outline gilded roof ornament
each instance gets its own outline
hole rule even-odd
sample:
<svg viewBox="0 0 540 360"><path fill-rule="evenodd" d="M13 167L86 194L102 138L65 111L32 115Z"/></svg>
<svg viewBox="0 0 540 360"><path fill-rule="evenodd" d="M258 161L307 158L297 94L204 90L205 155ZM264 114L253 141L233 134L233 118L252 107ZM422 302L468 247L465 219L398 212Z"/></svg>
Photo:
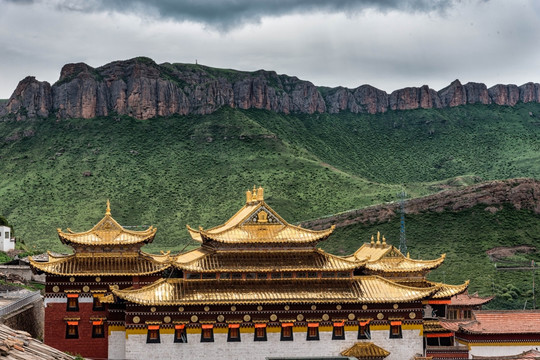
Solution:
<svg viewBox="0 0 540 360"><path fill-rule="evenodd" d="M111 215L110 202L108 198L107 201L107 206L106 210L105 215L109 215L109 216Z"/></svg>
<svg viewBox="0 0 540 360"><path fill-rule="evenodd" d="M374 235L371 236L371 240L370 244L373 245L374 245Z"/></svg>
<svg viewBox="0 0 540 360"><path fill-rule="evenodd" d="M376 245L380 245L381 244L380 239L380 233L378 230L377 235L377 240Z"/></svg>

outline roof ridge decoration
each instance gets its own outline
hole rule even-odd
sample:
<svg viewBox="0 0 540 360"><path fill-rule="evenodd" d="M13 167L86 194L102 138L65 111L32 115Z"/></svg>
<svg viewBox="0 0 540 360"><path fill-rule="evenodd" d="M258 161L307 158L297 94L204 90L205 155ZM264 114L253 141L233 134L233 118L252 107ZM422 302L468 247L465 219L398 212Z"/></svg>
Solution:
<svg viewBox="0 0 540 360"><path fill-rule="evenodd" d="M66 233L59 228L57 230L60 240L67 245L73 244L101 246L112 245L127 245L152 242L155 236L157 229L152 226L145 230L139 231L129 230L120 225L111 215L110 201L107 199L107 205L104 217L91 229L87 231L77 233L68 228Z"/></svg>
<svg viewBox="0 0 540 360"><path fill-rule="evenodd" d="M236 244L255 243L273 243L312 244L325 239L333 232L335 226L325 230L316 231L307 229L287 223L283 218L264 201L264 189L254 187L252 191L248 190L246 193L246 202L241 209L223 224L206 230L201 227L197 230L193 229L188 224L187 228L193 239L202 243L206 243L214 241L220 243Z"/></svg>
<svg viewBox="0 0 540 360"><path fill-rule="evenodd" d="M344 351L339 354L350 357L354 357L358 359L382 359L390 355L390 352L376 345L372 342L357 342L351 347Z"/></svg>

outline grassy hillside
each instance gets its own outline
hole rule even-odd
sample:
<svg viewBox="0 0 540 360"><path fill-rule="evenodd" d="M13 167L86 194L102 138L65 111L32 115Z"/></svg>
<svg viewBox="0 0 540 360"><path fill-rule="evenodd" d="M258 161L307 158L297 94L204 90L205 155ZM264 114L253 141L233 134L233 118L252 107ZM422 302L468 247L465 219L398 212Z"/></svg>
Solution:
<svg viewBox="0 0 540 360"><path fill-rule="evenodd" d="M506 263L491 261L486 251L497 246L507 246L530 245L538 247L540 243L540 216L524 210L517 210L509 206L504 207L494 214L485 210L485 206L478 205L474 208L459 212L426 213L406 216L406 224L407 246L412 258L421 259L435 259L445 252L447 256L443 265L429 275L430 279L455 284L463 283L467 279L471 280L470 292L478 292L482 295L497 295L496 299L489 306L495 308L523 308L527 299L527 308L531 308L532 300L532 271L502 271L497 269L496 264L500 267ZM378 231L386 235L388 242L399 248L400 228L400 220L398 215L388 223L367 225L357 224L337 229L323 246L327 251L338 254L346 254L351 253ZM512 258L514 265L530 265L530 259L540 263L540 251L528 254L515 254ZM540 293L537 288L537 304L540 304ZM540 271L537 271L537 284L539 280Z"/></svg>
<svg viewBox="0 0 540 360"><path fill-rule="evenodd" d="M111 199L113 215L125 226L154 225L159 228L155 243L149 249L181 249L188 241L185 225L210 227L223 222L243 204L245 190L255 185L264 185L267 202L291 222L304 220L394 199L402 184L413 197L451 186L458 186L482 180L526 176L539 178L540 104L521 104L513 108L494 106L467 106L449 109L403 111L374 115L283 115L260 110L247 111L224 109L211 115L162 118L143 121L114 116L90 120L62 120L50 119L31 122L0 121L0 211L14 226L18 236L37 249L61 249L54 229L69 227L76 231L86 230L102 217L107 197Z"/></svg>

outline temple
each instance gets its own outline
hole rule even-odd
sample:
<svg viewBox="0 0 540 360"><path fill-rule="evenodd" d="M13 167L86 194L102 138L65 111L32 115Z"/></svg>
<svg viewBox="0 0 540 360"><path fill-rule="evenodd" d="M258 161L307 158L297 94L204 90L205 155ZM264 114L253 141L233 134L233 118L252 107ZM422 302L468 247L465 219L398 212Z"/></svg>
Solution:
<svg viewBox="0 0 540 360"><path fill-rule="evenodd" d="M444 262L444 255L432 261L413 260L401 253L378 234L349 256L334 256L317 247L331 235L335 228L313 231L289 224L264 201L264 191L261 187L247 191L245 205L222 225L208 229L187 227L190 237L199 244L198 248L176 255L149 255L139 250L142 244L151 241L155 232L153 228L140 232L126 231L111 218L109 209L103 220L87 233L59 232L60 240L74 247L74 254L62 258L51 257L47 263L31 262L35 269L47 274L46 297L48 304L60 304L58 310L48 311L50 320L55 322L55 340L46 332L45 343L58 341L64 349L90 357L100 357L91 351L85 352L74 350L75 344L91 341L90 334L82 327L91 327L98 316L107 326L104 330L108 359L144 359L150 354L159 359L205 359L209 358L242 359L333 357L347 356L362 359L411 359L425 354L424 317L425 308L448 305L451 297L464 292L469 284L451 285L426 281L426 274ZM66 312L71 293L90 298L96 294L105 311L98 313ZM68 337L70 326L77 322L78 338ZM126 257L130 257L131 264L146 264L125 269ZM104 223L109 224L114 234L103 232ZM66 338L58 329L66 329ZM117 265L107 268L108 261ZM56 265L60 261L71 265ZM161 276L167 269L167 277Z"/></svg>

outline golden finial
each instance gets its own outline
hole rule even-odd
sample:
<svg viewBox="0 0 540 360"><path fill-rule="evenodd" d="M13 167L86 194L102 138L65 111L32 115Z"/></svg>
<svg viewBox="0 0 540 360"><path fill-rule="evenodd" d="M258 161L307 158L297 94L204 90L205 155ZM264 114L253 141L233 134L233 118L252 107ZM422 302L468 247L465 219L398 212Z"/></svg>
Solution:
<svg viewBox="0 0 540 360"><path fill-rule="evenodd" d="M264 190L260 185L257 192L257 200L259 201L263 201L264 199Z"/></svg>
<svg viewBox="0 0 540 360"><path fill-rule="evenodd" d="M378 230L377 235L377 240L376 245L380 245L381 244L380 239L380 233Z"/></svg>
<svg viewBox="0 0 540 360"><path fill-rule="evenodd" d="M382 238L383 239L382 244L384 246L386 246L386 240L384 234Z"/></svg>
<svg viewBox="0 0 540 360"><path fill-rule="evenodd" d="M407 252L407 258L410 258L410 254L411 253Z"/></svg>
<svg viewBox="0 0 540 360"><path fill-rule="evenodd" d="M246 193L246 203L248 203L252 202L252 194L250 190L247 190Z"/></svg>
<svg viewBox="0 0 540 360"><path fill-rule="evenodd" d="M373 245L374 243L374 235L371 236L371 240L370 244Z"/></svg>
<svg viewBox="0 0 540 360"><path fill-rule="evenodd" d="M257 194L256 187L254 184L253 188L252 195L253 200L256 201L257 197Z"/></svg>
<svg viewBox="0 0 540 360"><path fill-rule="evenodd" d="M110 202L108 198L107 200L107 206L105 215L111 215Z"/></svg>

